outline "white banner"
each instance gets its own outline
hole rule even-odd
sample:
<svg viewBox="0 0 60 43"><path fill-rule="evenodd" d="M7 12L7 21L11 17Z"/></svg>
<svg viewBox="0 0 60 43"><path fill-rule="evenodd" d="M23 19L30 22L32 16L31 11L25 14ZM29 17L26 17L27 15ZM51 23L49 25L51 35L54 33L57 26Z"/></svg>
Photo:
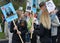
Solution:
<svg viewBox="0 0 60 43"><path fill-rule="evenodd" d="M55 10L55 6L56 7L54 3L52 2L54 1L48 1L47 3L46 1L46 6L49 13Z"/></svg>
<svg viewBox="0 0 60 43"><path fill-rule="evenodd" d="M32 7L31 2L27 1L26 10L26 11L31 12Z"/></svg>

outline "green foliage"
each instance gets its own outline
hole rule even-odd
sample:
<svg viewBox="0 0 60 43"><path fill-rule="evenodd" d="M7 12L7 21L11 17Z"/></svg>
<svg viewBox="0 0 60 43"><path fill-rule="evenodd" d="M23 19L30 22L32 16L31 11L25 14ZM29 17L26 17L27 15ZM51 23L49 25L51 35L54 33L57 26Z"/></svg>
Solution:
<svg viewBox="0 0 60 43"><path fill-rule="evenodd" d="M53 2L54 2L56 6L60 8L60 0L53 0Z"/></svg>
<svg viewBox="0 0 60 43"><path fill-rule="evenodd" d="M13 5L16 11L19 7L19 3L17 2L12 2Z"/></svg>
<svg viewBox="0 0 60 43"><path fill-rule="evenodd" d="M2 32L0 32L0 39L5 39L5 34Z"/></svg>

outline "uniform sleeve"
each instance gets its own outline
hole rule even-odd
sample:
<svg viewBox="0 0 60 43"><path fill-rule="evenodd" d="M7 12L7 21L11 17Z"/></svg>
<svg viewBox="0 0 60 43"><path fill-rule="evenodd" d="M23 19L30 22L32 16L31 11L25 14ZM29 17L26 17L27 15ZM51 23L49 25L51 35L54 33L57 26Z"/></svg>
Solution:
<svg viewBox="0 0 60 43"><path fill-rule="evenodd" d="M38 26L39 29L34 31L34 33L40 35L40 36L44 36L44 29L43 25Z"/></svg>
<svg viewBox="0 0 60 43"><path fill-rule="evenodd" d="M16 33L17 31L13 29L14 27L13 21L12 23L11 21L10 28L10 32L12 33Z"/></svg>
<svg viewBox="0 0 60 43"><path fill-rule="evenodd" d="M59 20L57 16L55 16L55 18L52 22L52 26L59 26L60 24L59 25Z"/></svg>

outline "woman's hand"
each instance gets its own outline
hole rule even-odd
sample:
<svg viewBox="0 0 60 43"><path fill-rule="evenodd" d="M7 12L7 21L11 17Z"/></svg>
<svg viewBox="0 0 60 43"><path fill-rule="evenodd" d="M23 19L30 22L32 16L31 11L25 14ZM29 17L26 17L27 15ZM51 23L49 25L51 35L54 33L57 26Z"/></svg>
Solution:
<svg viewBox="0 0 60 43"><path fill-rule="evenodd" d="M20 35L22 33L19 31L17 31L17 34Z"/></svg>
<svg viewBox="0 0 60 43"><path fill-rule="evenodd" d="M55 14L59 11L57 10L53 10L53 11L49 13L54 14Z"/></svg>
<svg viewBox="0 0 60 43"><path fill-rule="evenodd" d="M15 25L14 30L17 30L17 26L16 27Z"/></svg>
<svg viewBox="0 0 60 43"><path fill-rule="evenodd" d="M30 31L32 34L34 30L33 26L30 30Z"/></svg>
<svg viewBox="0 0 60 43"><path fill-rule="evenodd" d="M17 29L17 25L16 27L15 25L14 30L17 30L17 33L18 35L22 33Z"/></svg>

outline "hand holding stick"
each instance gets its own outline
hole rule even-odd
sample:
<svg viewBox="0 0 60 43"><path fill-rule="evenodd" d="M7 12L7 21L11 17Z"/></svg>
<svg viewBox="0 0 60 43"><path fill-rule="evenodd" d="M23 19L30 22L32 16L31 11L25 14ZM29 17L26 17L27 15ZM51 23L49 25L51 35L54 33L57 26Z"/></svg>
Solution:
<svg viewBox="0 0 60 43"><path fill-rule="evenodd" d="M18 34L20 39L22 43L24 43L20 34ZM14 21L13 20L14 25L16 28L17 32L19 32L19 30L18 30L16 25Z"/></svg>

